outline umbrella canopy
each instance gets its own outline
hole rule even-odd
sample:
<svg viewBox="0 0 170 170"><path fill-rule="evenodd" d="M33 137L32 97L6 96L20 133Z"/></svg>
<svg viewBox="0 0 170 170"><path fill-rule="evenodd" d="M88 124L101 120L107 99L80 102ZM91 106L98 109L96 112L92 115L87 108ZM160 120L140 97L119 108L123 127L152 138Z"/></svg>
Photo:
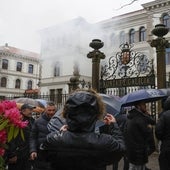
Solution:
<svg viewBox="0 0 170 170"><path fill-rule="evenodd" d="M170 88L166 88L162 89L158 89L161 91L166 95L168 96L166 97L170 96Z"/></svg>
<svg viewBox="0 0 170 170"><path fill-rule="evenodd" d="M25 104L29 104L35 106L41 106L42 104L38 101L35 100L37 99L27 98L16 98L12 100L15 101L17 103Z"/></svg>
<svg viewBox="0 0 170 170"><path fill-rule="evenodd" d="M42 113L44 110L44 108L37 106L33 109L33 112L40 113ZM18 109L20 110L22 105L24 104L22 103L16 103Z"/></svg>
<svg viewBox="0 0 170 170"><path fill-rule="evenodd" d="M43 99L34 99L43 105L45 108L47 105L47 101Z"/></svg>
<svg viewBox="0 0 170 170"><path fill-rule="evenodd" d="M120 100L118 96L113 96L100 93L99 95L103 98L102 99L106 106L106 111L114 116L118 115L120 112L121 107L121 103ZM61 116L61 114L63 110L63 108L59 109L51 119L48 124L47 126L48 130L52 132L56 130L59 130L60 129L62 125L66 124L66 123L65 119ZM99 120L98 122L97 120L96 126L96 130L100 128L100 127L104 125L104 122Z"/></svg>
<svg viewBox="0 0 170 170"><path fill-rule="evenodd" d="M122 103L121 102L119 97L118 96L108 95L100 93L99 95L103 98L102 99L106 106L106 112L112 114L114 116L115 116L120 113Z"/></svg>
<svg viewBox="0 0 170 170"><path fill-rule="evenodd" d="M142 89L137 91L136 91L128 94L124 96L121 98L122 106L130 106L134 105L139 102L142 101L147 102L151 102L159 100L165 98L166 96L161 90L157 89Z"/></svg>

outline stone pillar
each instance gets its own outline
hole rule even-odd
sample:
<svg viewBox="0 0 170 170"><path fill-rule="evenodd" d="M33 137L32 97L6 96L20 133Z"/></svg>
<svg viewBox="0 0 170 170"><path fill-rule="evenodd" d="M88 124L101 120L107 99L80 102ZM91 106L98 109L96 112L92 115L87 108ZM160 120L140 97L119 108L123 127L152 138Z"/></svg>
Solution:
<svg viewBox="0 0 170 170"><path fill-rule="evenodd" d="M95 39L88 45L94 49L93 51L88 53L87 56L87 58L92 58L92 88L96 90L98 92L99 92L100 86L99 79L100 63L100 59L104 59L105 58L105 54L99 51L99 49L103 47L104 43L100 40L99 39Z"/></svg>
<svg viewBox="0 0 170 170"><path fill-rule="evenodd" d="M166 53L166 49L169 45L168 41L162 36L166 35L168 33L169 29L164 26L166 25L160 24L156 25L155 24L155 28L152 30L152 34L156 36L157 36L157 38L152 40L151 41L151 47L155 47L156 48L157 58L157 87L158 89L162 88L166 88L166 63L165 59Z"/></svg>

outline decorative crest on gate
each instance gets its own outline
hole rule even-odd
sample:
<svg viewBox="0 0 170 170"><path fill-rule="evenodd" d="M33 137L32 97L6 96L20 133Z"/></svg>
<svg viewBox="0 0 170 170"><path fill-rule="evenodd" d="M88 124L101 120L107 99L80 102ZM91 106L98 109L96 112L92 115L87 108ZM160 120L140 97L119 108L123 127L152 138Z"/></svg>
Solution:
<svg viewBox="0 0 170 170"><path fill-rule="evenodd" d="M108 64L105 64L101 66L101 79L104 80L114 79L121 78L130 78L142 76L149 76L154 74L153 64L153 60L149 60L147 56L141 53L133 51L132 48L133 46L130 44L126 43L120 45L121 52L119 52L115 55L117 56L111 56L109 59Z"/></svg>

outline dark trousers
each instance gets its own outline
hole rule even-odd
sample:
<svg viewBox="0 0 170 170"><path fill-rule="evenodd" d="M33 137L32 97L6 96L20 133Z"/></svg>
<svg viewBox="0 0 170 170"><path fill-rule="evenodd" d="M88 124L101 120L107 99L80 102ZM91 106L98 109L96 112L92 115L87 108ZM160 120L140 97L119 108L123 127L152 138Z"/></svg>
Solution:
<svg viewBox="0 0 170 170"><path fill-rule="evenodd" d="M129 162L127 157L125 156L123 156L123 161L124 165L123 166L123 170L128 170L129 168ZM113 170L118 170L118 166L119 162L115 163L113 165Z"/></svg>
<svg viewBox="0 0 170 170"><path fill-rule="evenodd" d="M170 151L163 151L165 152L161 152L159 156L159 162L160 170L170 170Z"/></svg>
<svg viewBox="0 0 170 170"><path fill-rule="evenodd" d="M31 170L31 162L27 159L23 159L25 158L21 159L18 159L16 163L12 164L8 164L8 170Z"/></svg>

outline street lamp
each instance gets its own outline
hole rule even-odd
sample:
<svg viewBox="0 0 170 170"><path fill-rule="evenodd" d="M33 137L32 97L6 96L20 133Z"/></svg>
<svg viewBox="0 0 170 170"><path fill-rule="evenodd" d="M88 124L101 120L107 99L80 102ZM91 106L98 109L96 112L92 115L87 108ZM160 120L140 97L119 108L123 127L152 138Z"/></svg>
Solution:
<svg viewBox="0 0 170 170"><path fill-rule="evenodd" d="M157 87L158 89L162 88L166 88L166 63L165 59L166 53L166 48L170 47L169 46L168 40L167 40L162 36L165 36L168 32L169 30L170 29L164 26L166 25L162 24L157 24L153 30L152 29L152 34L158 37L157 38L152 40L151 41L151 47L155 47L156 48L157 58Z"/></svg>
<svg viewBox="0 0 170 170"><path fill-rule="evenodd" d="M92 58L92 88L95 89L98 93L99 91L99 86L100 88L99 81L99 75L100 63L100 59L105 59L105 54L99 51L99 49L103 47L104 45L104 44L101 40L97 39L93 39L91 43L89 45L90 47L94 49L94 50L90 52L87 54L87 58Z"/></svg>

